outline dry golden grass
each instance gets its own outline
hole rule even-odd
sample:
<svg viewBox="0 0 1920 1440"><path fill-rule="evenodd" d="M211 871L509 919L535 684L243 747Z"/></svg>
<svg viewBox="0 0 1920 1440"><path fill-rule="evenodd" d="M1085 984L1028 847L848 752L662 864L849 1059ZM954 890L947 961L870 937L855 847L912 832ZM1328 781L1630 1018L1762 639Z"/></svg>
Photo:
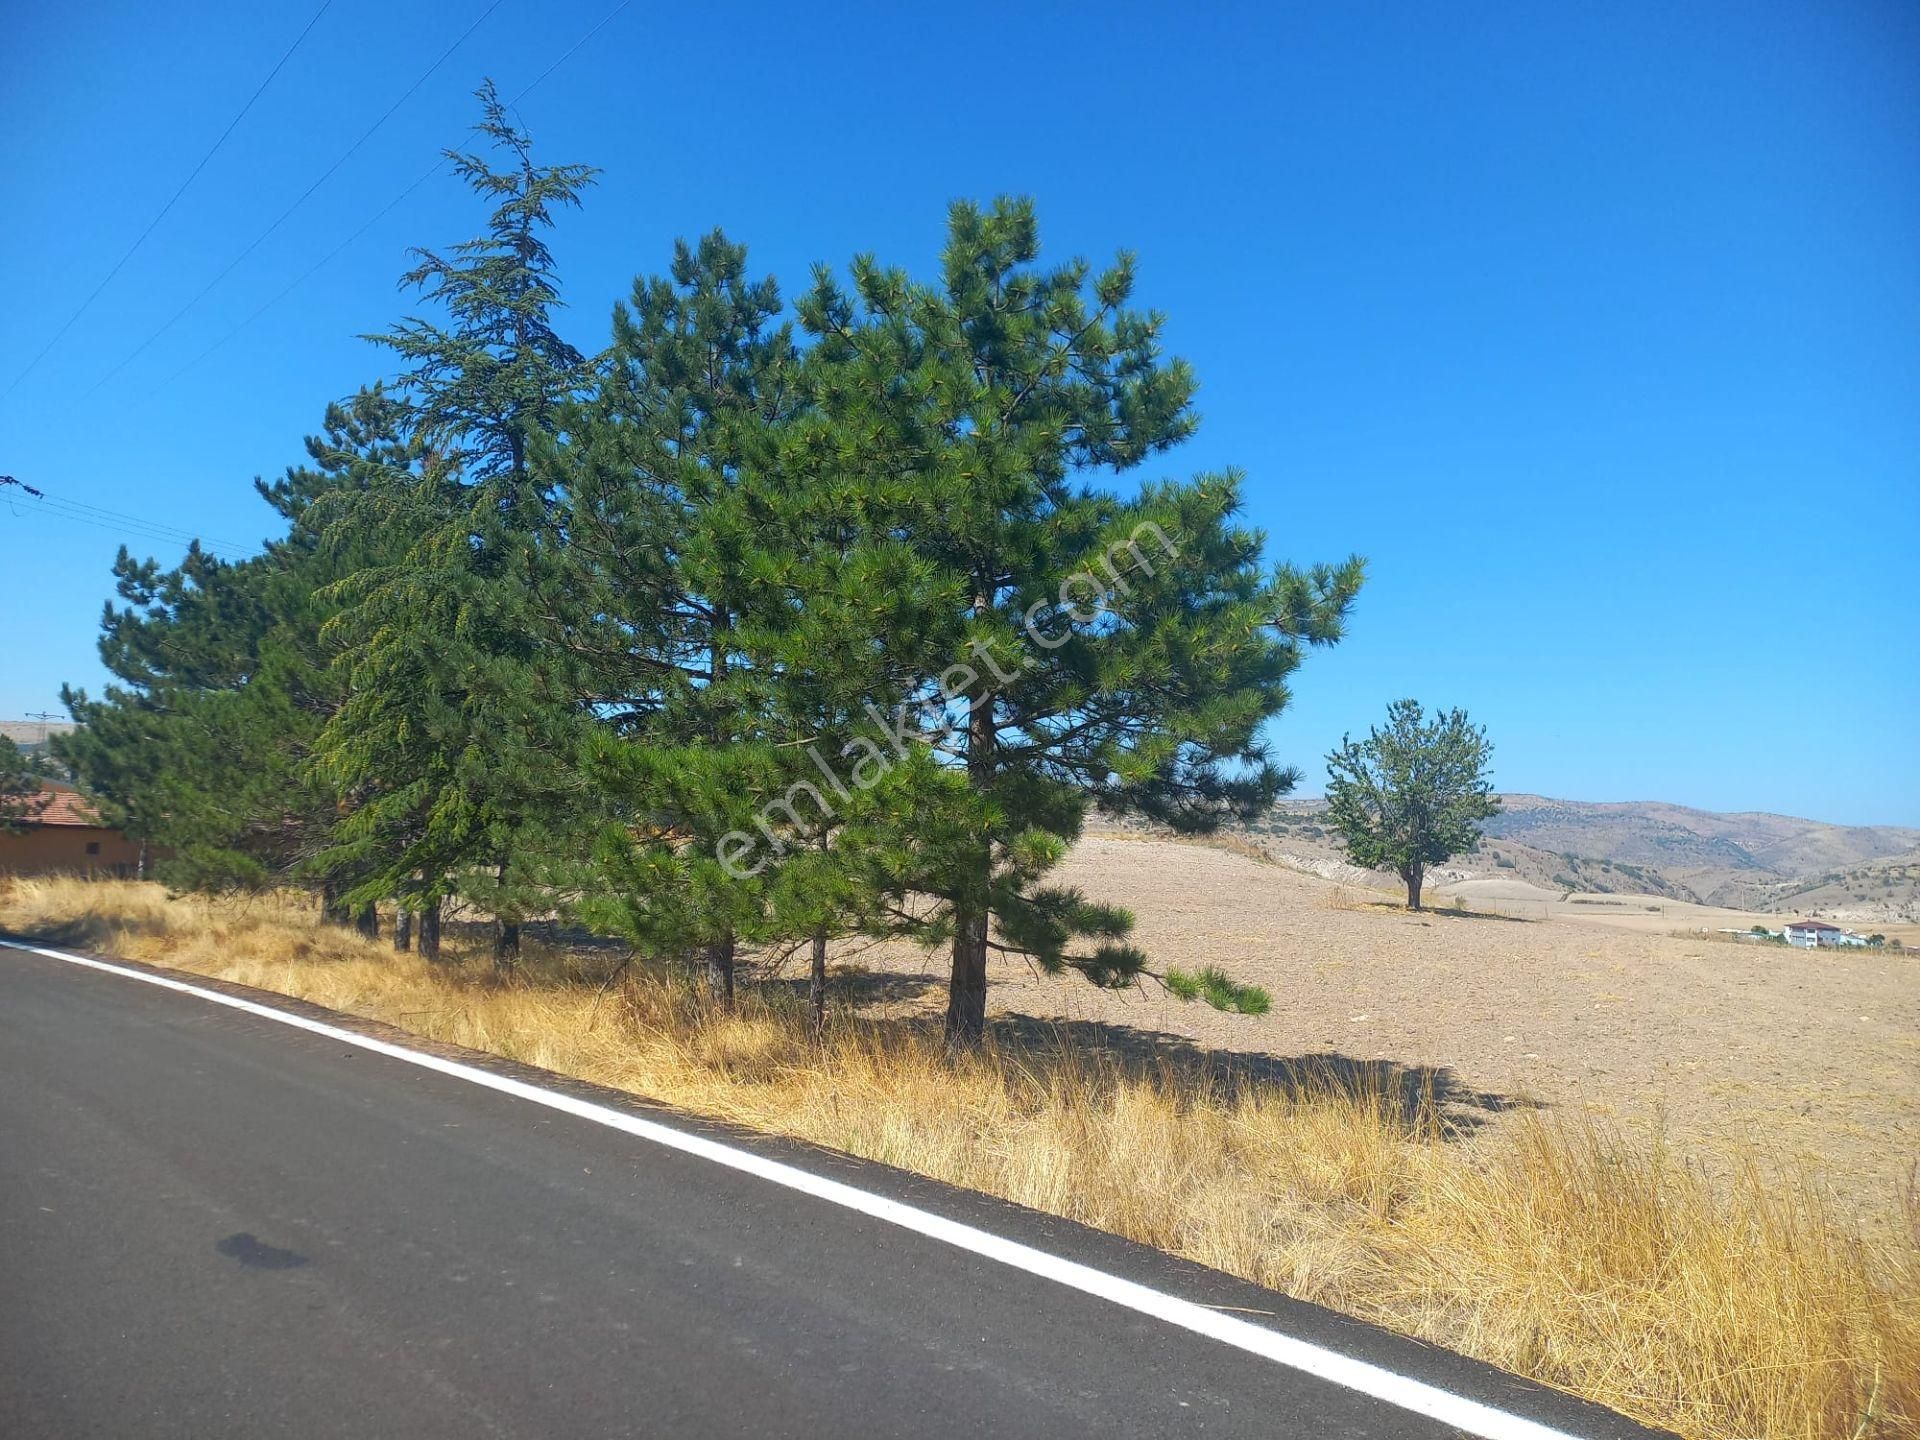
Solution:
<svg viewBox="0 0 1920 1440"><path fill-rule="evenodd" d="M863 1155L1100 1227L1500 1364L1693 1436L1849 1440L1920 1433L1920 1229L1887 1227L1897 1238L1864 1239L1832 1219L1815 1184L1780 1187L1751 1170L1722 1187L1593 1126L1530 1117L1468 1147L1427 1106L1326 1073L1289 1086L1228 1083L1217 1067L1132 1058L1055 1035L997 1042L975 1057L946 1055L935 1027L841 1016L817 1039L795 1005L756 996L722 1017L666 976L634 971L600 994L605 959L532 951L515 980L497 980L485 959L456 956L434 967L315 921L302 901L170 898L156 885L24 879L0 891L0 928L277 991L715 1116Z"/></svg>

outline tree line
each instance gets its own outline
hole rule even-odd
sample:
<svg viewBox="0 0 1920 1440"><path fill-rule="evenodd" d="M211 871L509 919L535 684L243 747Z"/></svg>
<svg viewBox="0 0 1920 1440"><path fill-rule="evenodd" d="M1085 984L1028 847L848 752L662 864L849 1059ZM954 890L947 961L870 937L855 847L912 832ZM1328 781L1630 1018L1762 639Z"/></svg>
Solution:
<svg viewBox="0 0 1920 1440"><path fill-rule="evenodd" d="M422 311L376 336L399 375L327 406L304 463L255 486L282 526L257 556L228 562L195 545L171 569L120 551L99 647L113 681L101 694L64 693L79 730L58 742L62 758L118 823L156 848L160 876L182 888L313 886L329 919L377 931L382 904L396 916L395 944L437 956L441 908L453 899L492 917L496 960L511 967L524 921L556 913L698 968L717 1001L731 1000L739 956L773 947L811 952L819 1005L828 945L844 935L899 936L951 951L947 1032L963 1044L983 1033L989 957L1001 950L1114 987L1154 976L1227 1008L1259 1008L1266 997L1223 976L1161 975L1130 937L1132 916L1047 878L1094 808L1200 831L1263 809L1295 782L1262 737L1307 649L1337 641L1363 576L1359 559L1304 568L1268 562L1233 472L1111 486L1193 434L1195 375L1162 351L1162 316L1133 306L1134 262L1044 264L1031 203L954 204L933 280L859 256L843 275L821 266L793 303L720 231L676 246L666 273L638 278L597 354L565 341L550 229L595 183L589 166L541 164L488 86L475 148L452 159L489 212L483 234L446 252L418 250L403 283Z"/></svg>

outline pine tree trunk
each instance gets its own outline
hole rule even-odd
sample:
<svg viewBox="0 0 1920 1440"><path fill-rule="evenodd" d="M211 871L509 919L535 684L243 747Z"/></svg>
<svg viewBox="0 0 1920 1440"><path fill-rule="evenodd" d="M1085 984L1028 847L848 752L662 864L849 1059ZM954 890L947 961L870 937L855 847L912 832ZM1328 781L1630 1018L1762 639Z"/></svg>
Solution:
<svg viewBox="0 0 1920 1440"><path fill-rule="evenodd" d="M496 914L493 957L496 971L510 971L518 960L520 947L520 926L518 922ZM509 863L504 855L498 862L496 873L496 884L504 889Z"/></svg>
<svg viewBox="0 0 1920 1440"><path fill-rule="evenodd" d="M394 924L393 945L396 952L404 953L410 950L412 941L413 913L405 908L397 910Z"/></svg>
<svg viewBox="0 0 1920 1440"><path fill-rule="evenodd" d="M438 961L441 956L441 902L437 898L421 910L419 917L418 951L422 958L431 961Z"/></svg>
<svg viewBox="0 0 1920 1440"><path fill-rule="evenodd" d="M826 1023L827 987L827 935L823 929L813 934L808 1004L813 1028L816 1036L824 1032Z"/></svg>
<svg viewBox="0 0 1920 1440"><path fill-rule="evenodd" d="M945 1034L949 1045L971 1048L984 1038L987 985L987 956L990 925L989 898L992 858L990 837L981 836L977 853L970 858L957 900ZM980 792L990 788L996 771L994 705L991 693L980 693L971 698L968 721L967 762L970 783ZM976 581L974 612L983 615L991 605L992 592L984 582Z"/></svg>
<svg viewBox="0 0 1920 1440"><path fill-rule="evenodd" d="M730 1009L734 1005L735 981L736 937L730 930L707 947L705 955L706 980L709 998L722 1007ZM717 607L713 616L709 655L710 684L717 685L727 677L729 657L728 647L730 616L725 607ZM717 742L724 737L714 736Z"/></svg>
<svg viewBox="0 0 1920 1440"><path fill-rule="evenodd" d="M323 923L346 925L351 922L352 916L339 898L337 886L332 880L323 882L321 895L322 905L321 918Z"/></svg>
<svg viewBox="0 0 1920 1440"><path fill-rule="evenodd" d="M1407 888L1409 910L1417 912L1422 909L1421 899L1424 877L1424 866L1415 866L1402 872Z"/></svg>
<svg viewBox="0 0 1920 1440"><path fill-rule="evenodd" d="M705 971L709 998L723 1007L730 1008L734 1004L735 986L735 963L736 941L734 935L730 932L708 946L705 952Z"/></svg>
<svg viewBox="0 0 1920 1440"><path fill-rule="evenodd" d="M972 1048L984 1037L987 987L987 945L989 918L983 906L964 908L957 914L945 1031L949 1045Z"/></svg>
<svg viewBox="0 0 1920 1440"><path fill-rule="evenodd" d="M379 919L377 907L371 902L361 908L355 918L355 928L361 936L371 940L377 940L379 935Z"/></svg>

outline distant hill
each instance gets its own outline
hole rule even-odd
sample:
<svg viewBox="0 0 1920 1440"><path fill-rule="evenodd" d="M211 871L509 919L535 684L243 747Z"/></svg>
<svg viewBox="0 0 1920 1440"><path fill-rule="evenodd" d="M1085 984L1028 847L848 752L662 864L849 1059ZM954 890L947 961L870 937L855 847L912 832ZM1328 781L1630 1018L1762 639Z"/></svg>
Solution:
<svg viewBox="0 0 1920 1440"><path fill-rule="evenodd" d="M1656 873L1705 903L1768 907L1799 885L1781 886L1847 870L1920 847L1920 828L1845 826L1760 812L1715 813L1659 802L1593 803L1514 793L1502 797L1503 811L1482 827L1489 839L1518 841L1535 849L1634 866Z"/></svg>
<svg viewBox="0 0 1920 1440"><path fill-rule="evenodd" d="M0 720L0 736L13 740L20 749L28 753L39 753L47 748L51 738L72 732L76 727L70 722L24 719L20 720Z"/></svg>
<svg viewBox="0 0 1920 1440"><path fill-rule="evenodd" d="M1920 921L1920 848L1801 881L1773 897L1769 908L1846 921L1900 920Z"/></svg>
<svg viewBox="0 0 1920 1440"><path fill-rule="evenodd" d="M1920 894L1920 828L1846 826L1758 812L1720 814L1661 802L1587 803L1517 793L1502 796L1503 812L1485 823L1483 844L1433 875L1434 884L1471 878L1510 878L1550 890L1649 895L1754 910L1813 910L1860 919L1911 917ZM1337 837L1326 823L1324 800L1285 801L1247 828L1247 838L1279 860L1338 879L1346 868Z"/></svg>
<svg viewBox="0 0 1920 1440"><path fill-rule="evenodd" d="M1905 852L1920 845L1920 828L1845 826L1760 812L1723 814L1658 802L1599 803L1568 801L1527 794L1502 795L1503 811L1483 827L1490 836L1518 839L1537 847L1645 864L1764 871L1777 876L1798 876Z"/></svg>

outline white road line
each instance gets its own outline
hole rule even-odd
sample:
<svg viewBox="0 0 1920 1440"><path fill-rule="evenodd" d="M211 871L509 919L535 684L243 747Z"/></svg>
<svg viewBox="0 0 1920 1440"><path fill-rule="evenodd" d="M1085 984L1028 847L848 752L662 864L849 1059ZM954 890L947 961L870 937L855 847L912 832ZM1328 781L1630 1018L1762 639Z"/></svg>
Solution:
<svg viewBox="0 0 1920 1440"><path fill-rule="evenodd" d="M1381 1367L929 1212L724 1143L536 1085L188 983L80 955L0 939L0 945L157 986L323 1036L543 1106L739 1171L885 1222L1087 1294L1489 1440L1580 1440L1575 1436Z"/></svg>

